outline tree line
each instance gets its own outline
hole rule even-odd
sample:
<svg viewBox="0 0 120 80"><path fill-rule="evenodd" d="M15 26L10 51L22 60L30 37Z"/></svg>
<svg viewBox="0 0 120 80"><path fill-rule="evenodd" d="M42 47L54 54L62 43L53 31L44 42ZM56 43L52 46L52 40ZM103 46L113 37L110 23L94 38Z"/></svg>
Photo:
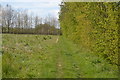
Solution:
<svg viewBox="0 0 120 80"><path fill-rule="evenodd" d="M119 21L120 11L120 7L119 2L71 2L62 2L60 6L61 6L60 16L60 25L62 29L63 36L66 37L71 40L75 43L82 46L83 47L95 54L103 57L111 63L113 64L117 64L118 66L118 31L120 20Z"/></svg>
<svg viewBox="0 0 120 80"><path fill-rule="evenodd" d="M36 15L36 16L31 13L32 14L28 13L28 11L27 10L19 9L15 9L10 5L6 4L8 5L4 6L0 5L0 13L1 11L0 16L1 20L0 21L0 25L2 28L2 33L11 33L26 34L52 34L50 35L55 34L53 35L61 34L61 32L59 28L57 28L55 27L60 25L59 24L57 18L53 17L55 16L49 15L44 18L40 18L42 17Z"/></svg>

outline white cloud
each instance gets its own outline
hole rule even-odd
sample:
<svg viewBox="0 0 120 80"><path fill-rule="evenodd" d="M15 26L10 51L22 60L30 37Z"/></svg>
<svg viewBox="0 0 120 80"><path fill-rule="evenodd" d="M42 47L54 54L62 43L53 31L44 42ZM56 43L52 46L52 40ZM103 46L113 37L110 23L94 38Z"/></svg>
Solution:
<svg viewBox="0 0 120 80"><path fill-rule="evenodd" d="M30 14L31 12L35 14L36 15L40 15L38 16L44 17L48 15L49 14L51 14L58 18L58 13L60 8L59 5L61 0L1 0L0 1L2 1L2 3L8 4L12 5L15 9L20 9L18 8L23 9L27 9Z"/></svg>
<svg viewBox="0 0 120 80"><path fill-rule="evenodd" d="M34 15L37 15L42 17L43 18L49 15L49 14L56 17L58 20L58 15L59 9L47 10L39 9L41 10L37 9L29 9L28 12L30 14L34 12Z"/></svg>
<svg viewBox="0 0 120 80"><path fill-rule="evenodd" d="M2 2L60 2L62 0L0 0Z"/></svg>
<svg viewBox="0 0 120 80"><path fill-rule="evenodd" d="M58 20L59 16L58 15L59 9L57 10L51 10L50 13L53 14Z"/></svg>

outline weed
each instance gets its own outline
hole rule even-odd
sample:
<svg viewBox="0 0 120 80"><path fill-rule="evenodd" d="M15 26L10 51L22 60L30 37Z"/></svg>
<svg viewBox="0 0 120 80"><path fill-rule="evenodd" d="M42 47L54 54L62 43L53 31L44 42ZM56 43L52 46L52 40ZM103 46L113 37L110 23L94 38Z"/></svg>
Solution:
<svg viewBox="0 0 120 80"><path fill-rule="evenodd" d="M3 56L2 60L3 66L2 64L3 69L2 74L3 72L3 78L11 78L15 77L22 78L116 78L117 76L117 70L118 72L117 66L109 64L107 61L102 58L91 53L85 49L82 48L82 46L76 46L78 45L71 42L65 38L61 36L62 37L59 37L59 41L57 44L55 41L58 37L59 36L54 36L38 35L15 35L7 34L3 34L3 47L4 45L3 52L4 53Z"/></svg>

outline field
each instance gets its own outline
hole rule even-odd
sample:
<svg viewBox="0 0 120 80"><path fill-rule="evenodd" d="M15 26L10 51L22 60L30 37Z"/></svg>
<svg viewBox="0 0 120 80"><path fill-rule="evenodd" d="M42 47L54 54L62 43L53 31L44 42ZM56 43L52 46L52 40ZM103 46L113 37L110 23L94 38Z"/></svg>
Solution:
<svg viewBox="0 0 120 80"><path fill-rule="evenodd" d="M90 53L90 52L85 49L84 49L76 44L75 44L61 36L43 35L31 35L25 34L27 35L21 34L3 34L2 39L2 63L2 77L5 78L116 78L117 76L118 71L117 66L110 64L102 58Z"/></svg>

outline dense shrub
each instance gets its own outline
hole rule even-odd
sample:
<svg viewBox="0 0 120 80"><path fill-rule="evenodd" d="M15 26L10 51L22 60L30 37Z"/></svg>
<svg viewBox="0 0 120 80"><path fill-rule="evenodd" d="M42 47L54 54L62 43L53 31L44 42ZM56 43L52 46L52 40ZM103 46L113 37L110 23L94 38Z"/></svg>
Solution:
<svg viewBox="0 0 120 80"><path fill-rule="evenodd" d="M78 44L91 51L91 52L103 57L113 63L116 64L118 63L118 26L119 20L118 22L119 14L118 10L119 8L118 3L114 2L78 2L64 2L64 5L61 6L60 19L60 24L62 29L63 35L73 41L73 42Z"/></svg>
<svg viewBox="0 0 120 80"><path fill-rule="evenodd" d="M61 35L61 33L60 29L56 28L54 27L56 26L51 26L48 24L40 24L36 26L34 27L36 28L16 28L18 27L11 28L10 26L9 31L10 32L8 32L7 27L3 27L2 29L2 33L9 33L20 34L40 34L53 35Z"/></svg>

